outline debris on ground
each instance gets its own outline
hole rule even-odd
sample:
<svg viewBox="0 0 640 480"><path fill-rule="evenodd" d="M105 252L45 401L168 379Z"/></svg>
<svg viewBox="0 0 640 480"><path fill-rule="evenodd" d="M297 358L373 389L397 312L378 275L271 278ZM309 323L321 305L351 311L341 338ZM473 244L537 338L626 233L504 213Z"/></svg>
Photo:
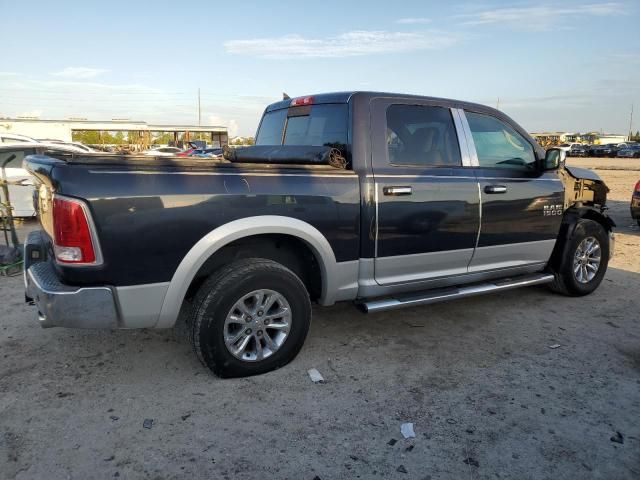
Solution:
<svg viewBox="0 0 640 480"><path fill-rule="evenodd" d="M476 467L479 467L479 462L475 459L471 457L469 457L464 460L464 462L465 464Z"/></svg>
<svg viewBox="0 0 640 480"><path fill-rule="evenodd" d="M188 419L191 415L191 413L186 414L181 416L182 421L184 421Z"/></svg>
<svg viewBox="0 0 640 480"><path fill-rule="evenodd" d="M414 426L413 423L403 423L401 426L401 432L405 439L410 438L415 438Z"/></svg>
<svg viewBox="0 0 640 480"><path fill-rule="evenodd" d="M614 328L620 328L620 326L610 321L609 321L607 322L606 323L606 324Z"/></svg>
<svg viewBox="0 0 640 480"><path fill-rule="evenodd" d="M405 452L410 452L414 449L414 445L409 445L409 446L405 448Z"/></svg>
<svg viewBox="0 0 640 480"><path fill-rule="evenodd" d="M152 428L153 424L153 419L144 419L143 424L143 428L150 429Z"/></svg>
<svg viewBox="0 0 640 480"><path fill-rule="evenodd" d="M405 321L403 323L412 328L422 328L426 326L423 324L411 322Z"/></svg>
<svg viewBox="0 0 640 480"><path fill-rule="evenodd" d="M624 443L624 438L622 434L618 431L616 431L615 435L613 435L610 439L612 442L622 444Z"/></svg>
<svg viewBox="0 0 640 480"><path fill-rule="evenodd" d="M556 349L562 346L559 344L552 344L554 345L548 345L550 346L548 348L552 349Z"/></svg>
<svg viewBox="0 0 640 480"><path fill-rule="evenodd" d="M402 473L408 473L408 472L404 466L405 465L399 465L401 466L397 467L396 471Z"/></svg>
<svg viewBox="0 0 640 480"><path fill-rule="evenodd" d="M119 417L114 415L112 415L109 417L112 421L116 421L119 420Z"/></svg>
<svg viewBox="0 0 640 480"><path fill-rule="evenodd" d="M387 444L391 446L394 446L397 442L398 441L394 438L391 438Z"/></svg>
<svg viewBox="0 0 640 480"><path fill-rule="evenodd" d="M323 377L317 369L313 368L308 370L308 373L311 379L314 383L325 383L325 381Z"/></svg>

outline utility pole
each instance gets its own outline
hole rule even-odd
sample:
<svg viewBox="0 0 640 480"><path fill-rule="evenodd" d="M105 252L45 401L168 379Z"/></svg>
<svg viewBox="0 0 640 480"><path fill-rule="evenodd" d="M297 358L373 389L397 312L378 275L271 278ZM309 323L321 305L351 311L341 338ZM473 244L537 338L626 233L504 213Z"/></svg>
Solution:
<svg viewBox="0 0 640 480"><path fill-rule="evenodd" d="M198 88L198 126L201 126L201 107L200 92L200 88Z"/></svg>
<svg viewBox="0 0 640 480"><path fill-rule="evenodd" d="M629 130L629 135L628 140L630 140L632 136L632 129L633 115L634 105L632 102L630 115Z"/></svg>
<svg viewBox="0 0 640 480"><path fill-rule="evenodd" d="M500 106L500 99L498 96L496 109L499 110Z"/></svg>

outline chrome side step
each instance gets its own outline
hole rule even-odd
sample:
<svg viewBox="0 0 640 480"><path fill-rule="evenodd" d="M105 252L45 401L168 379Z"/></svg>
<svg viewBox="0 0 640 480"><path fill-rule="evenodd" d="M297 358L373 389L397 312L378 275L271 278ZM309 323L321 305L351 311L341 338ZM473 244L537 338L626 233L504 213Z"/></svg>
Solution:
<svg viewBox="0 0 640 480"><path fill-rule="evenodd" d="M538 273L540 274L526 275L466 286L448 288L398 295L391 298L388 298L365 301L359 304L365 313L371 313L429 304L494 292L504 291L521 287L543 284L553 282L554 276L550 274Z"/></svg>

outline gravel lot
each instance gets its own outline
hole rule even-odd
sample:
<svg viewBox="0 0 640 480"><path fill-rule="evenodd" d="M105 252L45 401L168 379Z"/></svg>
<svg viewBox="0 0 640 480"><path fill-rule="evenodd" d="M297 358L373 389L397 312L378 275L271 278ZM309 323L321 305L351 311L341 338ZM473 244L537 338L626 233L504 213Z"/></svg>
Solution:
<svg viewBox="0 0 640 480"><path fill-rule="evenodd" d="M275 372L247 379L219 380L198 364L181 329L158 331L89 331L39 328L34 308L23 304L22 277L0 278L0 479L183 478L240 478L339 479L364 478L451 479L504 478L523 479L640 479L640 230L630 217L628 207L632 187L640 177L640 160L572 159L571 163L596 168L611 188L611 211L618 225L616 256L600 289L587 298L566 298L539 287L366 317L347 304L314 311L314 321L305 347L293 363ZM399 432L402 422L414 422L416 437L405 440ZM306 370L316 367L325 377L326 384L312 384ZM34 225L22 226L22 235Z"/></svg>

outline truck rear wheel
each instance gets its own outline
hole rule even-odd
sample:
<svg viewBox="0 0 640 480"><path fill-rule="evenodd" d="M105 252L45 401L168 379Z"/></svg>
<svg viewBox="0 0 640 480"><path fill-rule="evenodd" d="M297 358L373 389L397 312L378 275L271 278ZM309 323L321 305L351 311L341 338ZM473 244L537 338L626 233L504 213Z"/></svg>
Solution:
<svg viewBox="0 0 640 480"><path fill-rule="evenodd" d="M233 262L212 275L200 288L194 299L190 335L193 347L200 360L217 375L223 377L244 377L263 373L282 367L293 359L301 349L309 329L311 318L311 306L308 292L300 278L283 265L267 259L251 258Z"/></svg>
<svg viewBox="0 0 640 480"><path fill-rule="evenodd" d="M555 272L555 279L551 286L554 291L572 296L582 296L593 292L600 284L606 272L609 256L609 236L601 224L592 220L580 219L566 245L561 263Z"/></svg>

